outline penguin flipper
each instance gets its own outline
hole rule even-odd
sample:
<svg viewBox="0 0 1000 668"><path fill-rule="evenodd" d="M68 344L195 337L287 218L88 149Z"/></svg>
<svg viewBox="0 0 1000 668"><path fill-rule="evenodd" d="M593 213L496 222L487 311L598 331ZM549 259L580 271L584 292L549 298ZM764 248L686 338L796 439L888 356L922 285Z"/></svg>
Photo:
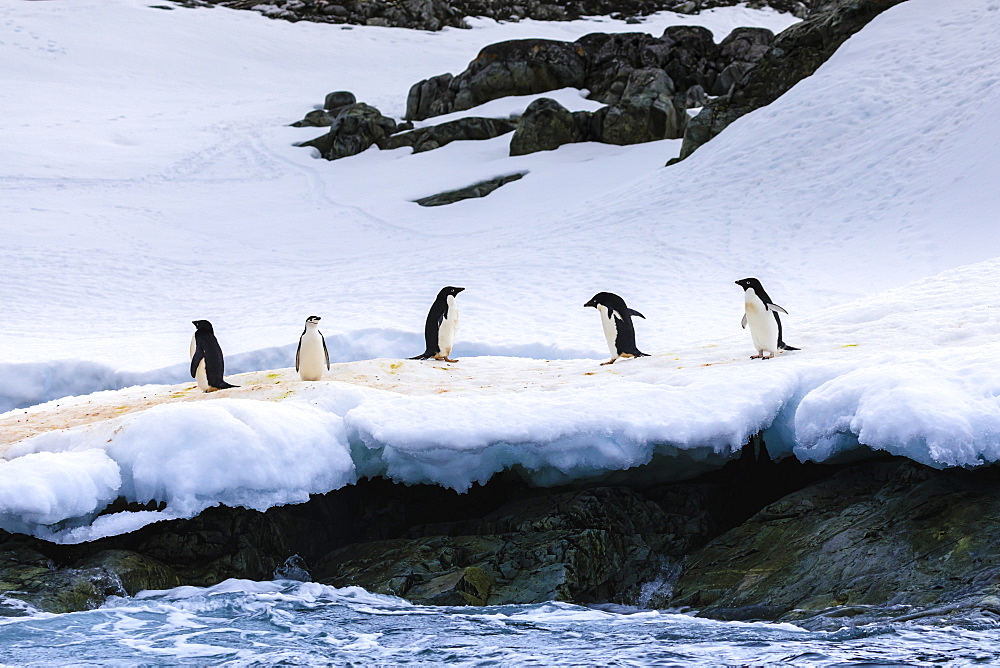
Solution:
<svg viewBox="0 0 1000 668"><path fill-rule="evenodd" d="M746 329L748 322L747 316L745 312L742 317L741 324L741 328Z"/></svg>
<svg viewBox="0 0 1000 668"><path fill-rule="evenodd" d="M195 379L198 366L204 359L204 352L199 348L197 348L192 356L190 368L190 376Z"/></svg>
<svg viewBox="0 0 1000 668"><path fill-rule="evenodd" d="M326 366L329 371L330 368L330 362L329 355L325 340L325 339L320 332L321 340L323 344L324 354L325 354Z"/></svg>
<svg viewBox="0 0 1000 668"><path fill-rule="evenodd" d="M299 344L296 351L295 362L295 369L298 373L300 364L301 340L301 336L300 338Z"/></svg>
<svg viewBox="0 0 1000 668"><path fill-rule="evenodd" d="M767 305L767 309L773 312L776 311L783 313L787 315L788 313L784 308L778 305L772 303Z"/></svg>
<svg viewBox="0 0 1000 668"><path fill-rule="evenodd" d="M627 311L630 315L639 317L645 319L646 319L644 315L637 311L633 309L629 308Z"/></svg>

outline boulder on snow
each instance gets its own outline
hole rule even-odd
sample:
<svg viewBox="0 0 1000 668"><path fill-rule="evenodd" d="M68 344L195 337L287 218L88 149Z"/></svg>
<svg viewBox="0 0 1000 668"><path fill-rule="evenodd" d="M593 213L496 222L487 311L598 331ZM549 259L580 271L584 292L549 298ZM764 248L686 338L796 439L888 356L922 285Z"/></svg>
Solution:
<svg viewBox="0 0 1000 668"><path fill-rule="evenodd" d="M325 96L323 108L328 111L335 112L339 110L343 107L355 104L357 100L355 95L348 91L336 91L330 93Z"/></svg>
<svg viewBox="0 0 1000 668"><path fill-rule="evenodd" d="M333 160L361 153L373 145L383 141L396 130L396 124L393 119L383 116L379 110L364 103L356 103L342 107L332 119L329 133L299 145L316 147L324 159Z"/></svg>
<svg viewBox="0 0 1000 668"><path fill-rule="evenodd" d="M568 87L583 88L585 72L585 62L582 48L571 43L544 39L524 39L501 42L485 47L461 74L455 77L443 75L419 82L409 92L406 119L423 120L433 115L469 109L491 100L507 96L525 95Z"/></svg>
<svg viewBox="0 0 1000 668"><path fill-rule="evenodd" d="M673 96L674 92L672 80L661 70L656 68L644 68L632 72L618 104L606 108L600 116L600 141L611 144L624 145L681 137L686 120L685 109L676 109Z"/></svg>
<svg viewBox="0 0 1000 668"><path fill-rule="evenodd" d="M564 144L581 141L583 135L578 128L574 115L554 100L547 98L541 98L531 102L520 119L510 143L510 156L517 156L545 150L553 150Z"/></svg>

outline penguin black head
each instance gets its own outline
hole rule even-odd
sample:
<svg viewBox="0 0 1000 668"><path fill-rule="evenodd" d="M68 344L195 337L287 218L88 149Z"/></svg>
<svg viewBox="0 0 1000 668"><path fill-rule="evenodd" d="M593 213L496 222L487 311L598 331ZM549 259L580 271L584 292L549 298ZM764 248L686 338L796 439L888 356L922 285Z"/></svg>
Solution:
<svg viewBox="0 0 1000 668"><path fill-rule="evenodd" d="M605 292L599 292L592 297L588 302L584 304L584 307L593 307L595 308L599 305L610 306L617 296L611 293ZM620 298L617 299L621 302Z"/></svg>
<svg viewBox="0 0 1000 668"><path fill-rule="evenodd" d="M762 286L760 282L757 278L749 277L735 281L736 284L741 286L744 290L751 288L757 291L761 290Z"/></svg>
<svg viewBox="0 0 1000 668"><path fill-rule="evenodd" d="M438 295L439 298L444 297L451 296L455 296L461 292L465 290L465 288L461 287L445 286L447 287L442 288Z"/></svg>
<svg viewBox="0 0 1000 668"><path fill-rule="evenodd" d="M193 323L198 331L210 332L210 333L214 331L212 325L209 321L205 320L196 320L191 322Z"/></svg>
<svg viewBox="0 0 1000 668"><path fill-rule="evenodd" d="M751 289L756 294L758 298L766 304L771 304L772 300L762 286L762 285L758 279L753 277L749 277L735 281L736 284L741 286L744 290Z"/></svg>
<svg viewBox="0 0 1000 668"><path fill-rule="evenodd" d="M317 323L321 320L321 316L310 316L306 319L306 323Z"/></svg>

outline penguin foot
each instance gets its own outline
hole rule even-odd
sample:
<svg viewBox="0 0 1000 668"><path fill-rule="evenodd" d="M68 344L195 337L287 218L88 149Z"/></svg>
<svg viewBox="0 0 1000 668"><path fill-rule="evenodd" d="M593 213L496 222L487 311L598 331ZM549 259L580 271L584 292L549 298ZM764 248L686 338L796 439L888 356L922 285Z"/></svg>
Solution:
<svg viewBox="0 0 1000 668"><path fill-rule="evenodd" d="M601 363L600 365L602 366L606 365L610 365L614 363L615 361L615 359L613 359L606 362Z"/></svg>
<svg viewBox="0 0 1000 668"><path fill-rule="evenodd" d="M458 362L460 360L449 358L451 357L446 357L445 356L444 361L452 363Z"/></svg>

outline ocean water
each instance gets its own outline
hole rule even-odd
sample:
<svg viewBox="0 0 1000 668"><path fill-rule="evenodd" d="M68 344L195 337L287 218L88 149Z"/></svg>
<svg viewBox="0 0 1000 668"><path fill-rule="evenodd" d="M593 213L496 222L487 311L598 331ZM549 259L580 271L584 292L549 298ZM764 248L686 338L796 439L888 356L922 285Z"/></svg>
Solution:
<svg viewBox="0 0 1000 668"><path fill-rule="evenodd" d="M0 618L0 664L15 665L133 666L138 665L216 665L233 666L298 665L445 664L478 666L577 665L823 665L827 666L1000 664L1000 627L988 621L961 626L926 623L880 624L828 632L807 631L793 625L712 621L669 612L619 608L592 608L560 603L473 608L416 606L397 598L372 594L360 588L340 588L286 580L263 582L231 580L209 588L183 587L112 600L97 610L57 615L32 611L27 617Z"/></svg>

